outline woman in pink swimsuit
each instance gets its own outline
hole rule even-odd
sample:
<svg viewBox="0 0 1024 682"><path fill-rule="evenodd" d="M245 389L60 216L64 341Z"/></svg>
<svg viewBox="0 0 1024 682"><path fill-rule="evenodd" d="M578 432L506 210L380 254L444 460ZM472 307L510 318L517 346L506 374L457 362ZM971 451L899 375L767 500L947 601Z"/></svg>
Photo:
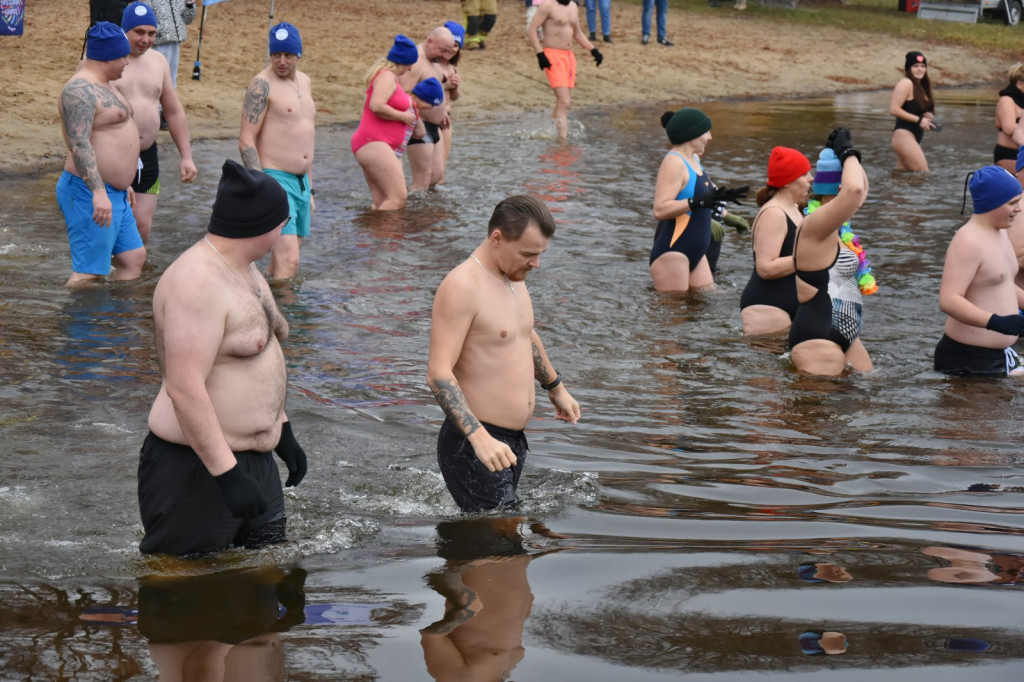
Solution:
<svg viewBox="0 0 1024 682"><path fill-rule="evenodd" d="M422 126L410 96L404 92L396 77L407 72L419 57L417 46L406 36L399 34L386 57L380 57L368 71L365 78L367 86L365 105L359 125L351 140L352 150L362 169L373 198L372 209L377 210L395 210L403 207L407 198L407 186L400 158L415 127Z"/></svg>

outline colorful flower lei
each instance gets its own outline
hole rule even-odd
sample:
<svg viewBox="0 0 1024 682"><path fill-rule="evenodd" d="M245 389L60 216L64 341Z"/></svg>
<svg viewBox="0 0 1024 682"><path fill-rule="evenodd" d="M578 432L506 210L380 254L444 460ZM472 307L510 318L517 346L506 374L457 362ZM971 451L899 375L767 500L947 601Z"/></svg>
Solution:
<svg viewBox="0 0 1024 682"><path fill-rule="evenodd" d="M850 221L845 221L839 230L839 235L842 242L857 255L859 261L856 276L859 288L863 295L871 295L878 291L877 283L872 273L871 264L864 251L857 237L850 226ZM810 200L804 212L807 216L821 206L821 202L817 200Z"/></svg>

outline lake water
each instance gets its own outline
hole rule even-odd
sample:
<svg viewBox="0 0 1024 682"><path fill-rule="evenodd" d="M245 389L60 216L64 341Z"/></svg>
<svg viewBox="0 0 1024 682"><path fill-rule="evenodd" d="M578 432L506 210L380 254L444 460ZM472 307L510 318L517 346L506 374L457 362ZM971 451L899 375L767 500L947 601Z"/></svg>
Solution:
<svg viewBox="0 0 1024 682"><path fill-rule="evenodd" d="M59 171L4 177L5 199L0 215L0 427L7 445L0 472L0 679L131 680L219 666L229 679L364 680L665 680L669 679L1016 680L1024 678L1024 597L1019 576L1024 552L1021 385L1011 381L950 380L931 371L932 351L943 329L937 294L946 244L959 224L965 174L992 160L994 90L942 91L938 115L946 129L924 141L930 175L894 174L886 91L817 99L706 104L715 126L704 164L719 185L762 184L771 146L796 146L813 159L834 124L849 125L868 169L872 193L853 223L874 265L881 291L865 300L865 341L877 371L838 379L801 378L784 356L783 340L743 338L737 302L751 270L750 239L727 233L716 290L696 297L657 294L648 275L654 178L666 141L657 119L667 106L577 111L569 145L551 139L546 112L458 122L447 187L412 199L404 212L376 216L347 142L352 126L319 131L316 168L318 204L299 279L274 291L293 329L285 348L290 374L288 412L311 463L306 481L285 495L291 543L259 552L233 551L192 563L140 557L135 472L149 406L158 388L149 301L161 271L204 232L221 163L238 155L234 140L197 142L198 185L181 187L169 139L161 157L165 177L146 271L140 282L69 292L62 288L70 267L65 231L52 191ZM435 436L442 415L424 383L432 296L443 275L481 242L491 210L501 198L523 191L546 199L559 225L552 246L528 281L546 348L585 412L576 427L557 421L542 394L528 432L531 450L522 484L520 517L460 517L436 469ZM801 564L841 565L853 579L808 581L801 576ZM813 632L841 632L849 646L842 655L815 653ZM752 199L737 212L753 218Z"/></svg>

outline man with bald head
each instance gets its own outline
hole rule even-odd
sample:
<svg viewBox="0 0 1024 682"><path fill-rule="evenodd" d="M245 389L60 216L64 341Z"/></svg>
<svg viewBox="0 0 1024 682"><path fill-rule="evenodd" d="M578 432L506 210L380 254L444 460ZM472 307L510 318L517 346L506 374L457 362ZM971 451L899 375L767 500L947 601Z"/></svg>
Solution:
<svg viewBox="0 0 1024 682"><path fill-rule="evenodd" d="M448 102L446 101L440 106L421 113L427 132L421 140L410 139L406 152L412 173L412 181L410 187L411 191L427 190L441 179L433 175L435 151L443 153L440 143L440 128L449 126L448 110ZM445 76L437 66L438 59L450 59L458 50L457 42L451 31L445 26L439 26L431 31L427 38L417 46L419 58L406 73L398 76L399 83L404 91L408 93L419 83L430 78L436 78L444 84Z"/></svg>

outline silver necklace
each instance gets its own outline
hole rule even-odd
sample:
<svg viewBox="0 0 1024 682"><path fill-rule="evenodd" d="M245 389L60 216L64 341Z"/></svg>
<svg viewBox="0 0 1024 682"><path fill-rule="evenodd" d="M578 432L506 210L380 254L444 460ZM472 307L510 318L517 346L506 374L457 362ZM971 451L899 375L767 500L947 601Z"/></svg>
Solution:
<svg viewBox="0 0 1024 682"><path fill-rule="evenodd" d="M258 281L256 273L255 263L249 262L249 270L252 280L247 284L260 301L263 296L263 290ZM236 273L222 254L208 239L204 234L203 240L220 258L229 271L238 278L244 280L241 276Z"/></svg>
<svg viewBox="0 0 1024 682"><path fill-rule="evenodd" d="M495 273L486 266L473 254L471 254L471 258L486 271L491 274L504 280L511 292L516 296L516 292L510 279L506 275Z"/></svg>
<svg viewBox="0 0 1024 682"><path fill-rule="evenodd" d="M297 98L301 99L302 95L301 89L297 85L297 78L294 82L290 79L286 79L286 83L296 92Z"/></svg>

